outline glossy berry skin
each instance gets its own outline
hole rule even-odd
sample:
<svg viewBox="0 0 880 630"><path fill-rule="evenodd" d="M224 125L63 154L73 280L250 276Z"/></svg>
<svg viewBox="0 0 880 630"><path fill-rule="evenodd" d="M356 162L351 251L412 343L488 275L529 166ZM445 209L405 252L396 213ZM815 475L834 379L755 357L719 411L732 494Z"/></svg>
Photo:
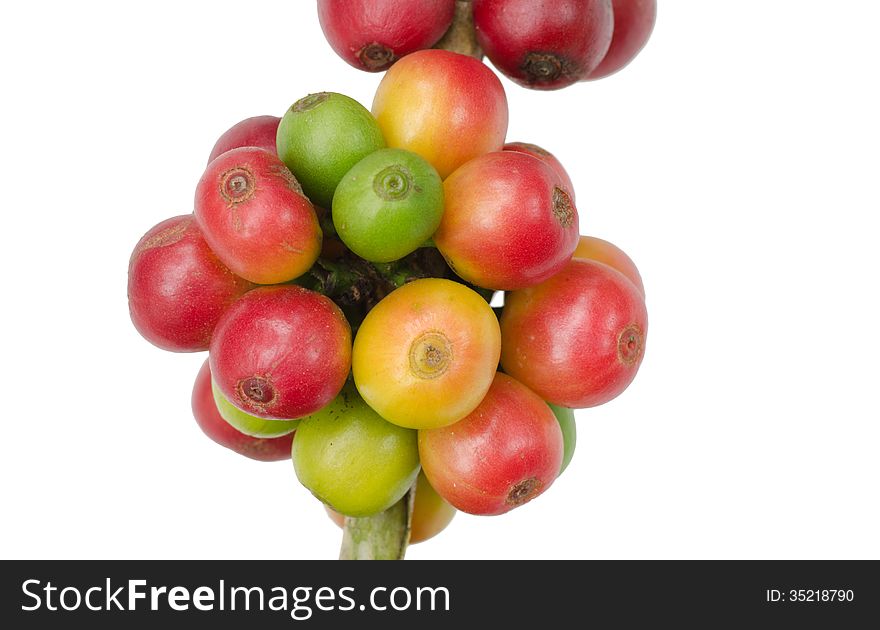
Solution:
<svg viewBox="0 0 880 630"><path fill-rule="evenodd" d="M339 184L333 199L332 218L337 234L351 251L370 262L390 262L400 259L416 250L430 238L438 227L444 210L443 195L443 184L434 168L417 154L399 149L383 149L366 156L350 170Z"/></svg>
<svg viewBox="0 0 880 630"><path fill-rule="evenodd" d="M613 0L614 24L613 37L608 51L602 61L588 76L588 80L603 78L616 72L630 63L646 44L653 30L656 19L657 4L655 0Z"/></svg>
<svg viewBox="0 0 880 630"><path fill-rule="evenodd" d="M230 150L245 147L256 147L264 149L276 155L276 137L278 125L281 119L275 116L264 115L250 118L241 121L230 128L218 139L213 148L208 159L209 163L218 156Z"/></svg>
<svg viewBox="0 0 880 630"><path fill-rule="evenodd" d="M237 453L254 460L268 462L289 459L294 433L270 439L255 438L244 434L234 428L220 416L212 392L210 367L207 359L196 376L192 394L192 410L197 423L203 432L216 443Z"/></svg>
<svg viewBox="0 0 880 630"><path fill-rule="evenodd" d="M325 36L333 49L341 58L354 67L365 71L374 72L385 70L400 58L418 50L431 47L441 38L451 24L455 6L454 0L318 0L318 17Z"/></svg>
<svg viewBox="0 0 880 630"><path fill-rule="evenodd" d="M386 422L359 397L355 389L348 384L336 399L325 408L301 421L292 450L293 463L298 480L320 500L342 514L355 517L363 517L383 511L401 499L415 481L419 471L417 432Z"/></svg>
<svg viewBox="0 0 880 630"><path fill-rule="evenodd" d="M211 368L216 384L226 399L241 410L258 417L283 420L300 418L324 407L339 393L348 375L351 355L351 334L349 325L340 309L329 298L297 286L287 285L254 289L231 306L218 323L210 349Z"/></svg>
<svg viewBox="0 0 880 630"><path fill-rule="evenodd" d="M580 236L579 242L572 257L593 260L603 263L619 271L635 285L643 296L646 295L642 279L637 267L630 257L622 250L612 243L596 237L588 236Z"/></svg>
<svg viewBox="0 0 880 630"><path fill-rule="evenodd" d="M254 285L232 273L211 251L192 215L183 215L166 220L151 228L138 242L131 257L128 272L128 295L130 315L137 330L149 341L162 349L178 352L193 352L207 350L216 324L229 305Z"/></svg>
<svg viewBox="0 0 880 630"><path fill-rule="evenodd" d="M538 284L561 270L571 257L578 240L578 216L576 208L558 175L548 164L529 155L511 151L500 151L481 156L460 167L444 181L445 210L434 241L446 260L457 274L466 280L482 287L499 290L513 290Z"/></svg>
<svg viewBox="0 0 880 630"><path fill-rule="evenodd" d="M571 408L591 407L605 403L619 395L633 380L642 361L647 330L647 314L643 297L629 280L619 272L599 262L575 258L561 272L538 286L506 294L501 318L502 340L502 364L504 371L519 380L550 403Z"/></svg>
<svg viewBox="0 0 880 630"><path fill-rule="evenodd" d="M415 497L413 507L410 539L408 544L417 544L425 541L437 535L449 525L456 514L457 510L439 496L430 484L424 474L420 472L417 479ZM344 516L325 505L325 509L332 520L340 527L344 526Z"/></svg>
<svg viewBox="0 0 880 630"><path fill-rule="evenodd" d="M409 428L432 428L454 423L472 411L488 391L497 368L501 341L497 318L488 303L473 290L459 283L444 279L427 278L413 281L393 291L369 312L358 330L353 349L352 371L356 386L367 403L388 421Z"/></svg>
<svg viewBox="0 0 880 630"><path fill-rule="evenodd" d="M611 0L473 0L474 20L478 42L494 65L509 78L526 87L545 90L558 89L572 84L588 76L606 55L612 38L613 20Z"/></svg>
<svg viewBox="0 0 880 630"><path fill-rule="evenodd" d="M295 175L309 199L321 207L330 208L336 187L348 171L362 159L375 151L385 147L385 142L378 124L370 112L356 100L342 94L330 92L321 92L308 95L296 101L285 113L278 128L276 143L279 156Z"/></svg>
<svg viewBox="0 0 880 630"><path fill-rule="evenodd" d="M508 124L508 105L502 84L489 68L472 57L444 50L422 50L401 59L384 76L375 94L372 109L389 147L405 149L419 154L435 167L441 178L445 178L463 163L484 153L500 150L503 146Z"/></svg>
<svg viewBox="0 0 880 630"><path fill-rule="evenodd" d="M198 183L195 200L195 216L210 247L227 266L238 275L257 284L273 284L291 280L305 273L318 257L321 249L322 235L313 206L303 193L296 179L278 157L263 149L245 147L227 151L211 162Z"/></svg>
<svg viewBox="0 0 880 630"><path fill-rule="evenodd" d="M458 423L444 428L419 431L419 451L423 469L430 483L443 498L459 510L476 515L495 515L504 513L524 504L544 492L559 475L563 456L563 438L559 424L549 406L525 386L503 373L498 373L486 397L474 411Z"/></svg>
<svg viewBox="0 0 880 630"><path fill-rule="evenodd" d="M548 164L556 173L562 183L563 187L569 194L572 200L575 201L575 192L573 183L568 173L560 161L553 154L539 146L530 143L518 142L512 142L504 145L503 151L512 151L526 154L536 158Z"/></svg>

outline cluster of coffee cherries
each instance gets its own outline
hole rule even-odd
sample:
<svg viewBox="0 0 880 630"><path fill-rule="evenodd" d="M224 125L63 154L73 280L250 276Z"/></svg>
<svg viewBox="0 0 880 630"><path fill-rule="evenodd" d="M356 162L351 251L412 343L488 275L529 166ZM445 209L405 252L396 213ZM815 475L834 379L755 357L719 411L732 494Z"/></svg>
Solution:
<svg viewBox="0 0 880 630"><path fill-rule="evenodd" d="M221 136L195 189L193 213L161 221L141 238L131 256L128 275L129 312L138 331L157 347L178 352L210 351L193 390L193 414L206 434L220 444L256 460L292 459L297 479L338 518L368 519L415 493L411 540L424 540L444 528L457 510L493 516L519 507L547 490L572 459L576 434L572 409L598 406L618 396L634 378L644 355L647 319L642 281L632 259L608 241L580 235L574 186L562 164L550 153L532 144L507 142L508 105L503 85L489 67L469 55L427 48L401 57L381 79L370 110L342 93L322 92L299 98L281 117L259 116L238 123Z"/></svg>

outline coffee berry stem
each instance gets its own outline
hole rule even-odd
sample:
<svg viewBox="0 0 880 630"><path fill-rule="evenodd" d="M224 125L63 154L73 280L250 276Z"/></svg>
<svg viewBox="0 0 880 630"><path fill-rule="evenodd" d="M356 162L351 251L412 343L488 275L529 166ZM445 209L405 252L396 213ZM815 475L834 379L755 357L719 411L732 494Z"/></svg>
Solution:
<svg viewBox="0 0 880 630"><path fill-rule="evenodd" d="M344 521L342 542L339 560L400 560L404 559L410 537L412 524L412 514L416 489L414 484L403 498L385 511L375 515L360 518L346 517Z"/></svg>
<svg viewBox="0 0 880 630"><path fill-rule="evenodd" d="M471 0L456 0L453 22L449 29L434 47L471 56L479 60L483 60L483 52L476 39Z"/></svg>

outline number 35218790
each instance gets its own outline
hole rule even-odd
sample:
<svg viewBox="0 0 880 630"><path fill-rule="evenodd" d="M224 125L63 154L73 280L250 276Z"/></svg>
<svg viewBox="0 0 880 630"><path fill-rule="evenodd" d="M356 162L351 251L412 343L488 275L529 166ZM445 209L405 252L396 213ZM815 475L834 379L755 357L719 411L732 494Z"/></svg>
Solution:
<svg viewBox="0 0 880 630"><path fill-rule="evenodd" d="M854 599L854 591L851 589L792 589L788 590L770 589L766 589L766 601L771 602L852 602Z"/></svg>

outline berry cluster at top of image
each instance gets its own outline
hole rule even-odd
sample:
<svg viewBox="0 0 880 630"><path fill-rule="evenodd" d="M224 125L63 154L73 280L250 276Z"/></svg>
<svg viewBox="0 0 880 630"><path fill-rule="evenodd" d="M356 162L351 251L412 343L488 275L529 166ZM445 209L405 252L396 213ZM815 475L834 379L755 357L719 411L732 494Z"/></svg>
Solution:
<svg viewBox="0 0 880 630"><path fill-rule="evenodd" d="M604 78L620 70L635 58L650 38L656 18L656 0L457 0L317 0L318 17L325 36L332 49L351 66L370 72L385 71L402 58L417 51L434 47L456 49L457 40L469 37L473 56L486 56L497 70L521 86L541 90L554 90L580 82Z"/></svg>
<svg viewBox="0 0 880 630"><path fill-rule="evenodd" d="M291 460L297 478L338 522L371 517L409 500L413 542L430 538L448 525L456 511L493 516L521 507L547 490L572 461L577 437L573 409L601 406L621 394L634 379L644 356L648 324L643 281L634 261L615 244L583 234L573 180L559 158L539 145L507 139L509 109L504 87L492 70L473 56L431 47L458 18L456 2L318 2L323 27L350 64L372 70L390 67L379 82L370 108L338 92L304 94L279 116L256 116L239 122L220 135L195 186L191 213L160 221L137 242L128 265L128 297L131 319L142 336L161 349L177 352L210 352L192 387L192 412L200 429L216 443L255 461ZM525 3L473 1L477 38L491 52L480 27L496 9L510 20L524 22ZM612 3L583 1L564 13L579 24L611 24ZM623 37L606 73L624 65L647 38L644 24L635 36ZM617 37L607 26L602 50L577 66L600 70ZM402 32L385 33L388 24L417 15ZM494 16L492 33L522 32ZM579 40L557 54L582 54ZM492 307L494 297L503 297L503 307ZM646 11L653 3L633 2ZM535 10L554 3L534 2Z"/></svg>

